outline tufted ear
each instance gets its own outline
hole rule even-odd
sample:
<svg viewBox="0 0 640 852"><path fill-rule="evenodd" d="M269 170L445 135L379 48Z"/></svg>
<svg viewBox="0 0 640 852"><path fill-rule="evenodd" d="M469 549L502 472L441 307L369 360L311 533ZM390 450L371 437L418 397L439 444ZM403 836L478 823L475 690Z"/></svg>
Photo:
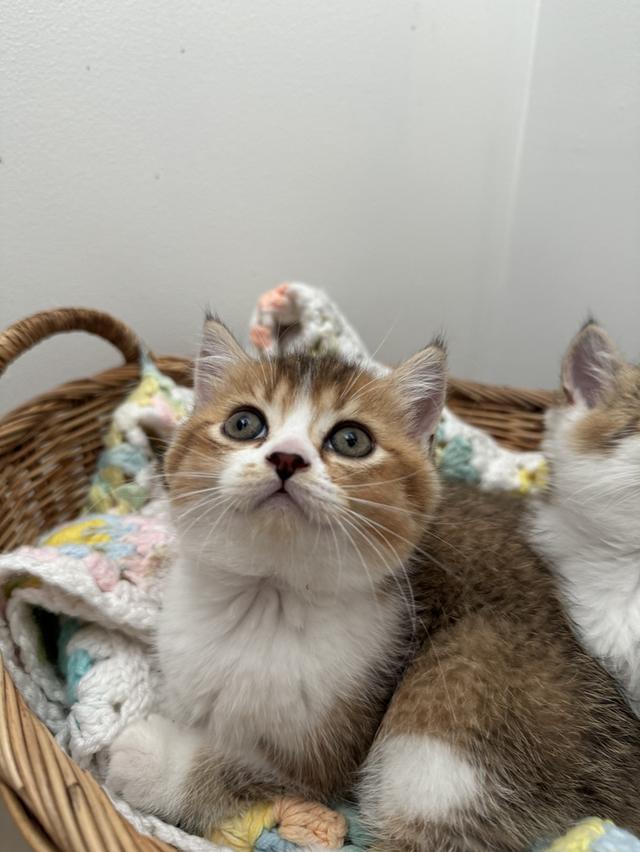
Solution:
<svg viewBox="0 0 640 852"><path fill-rule="evenodd" d="M392 379L403 401L412 436L426 440L434 434L445 402L446 386L446 351L443 341L437 339L431 344L418 352L393 371Z"/></svg>
<svg viewBox="0 0 640 852"><path fill-rule="evenodd" d="M217 316L207 315L203 329L201 349L195 363L194 374L194 386L197 406L207 403L212 399L216 386L231 366L241 360L248 357L231 332Z"/></svg>
<svg viewBox="0 0 640 852"><path fill-rule="evenodd" d="M615 385L616 376L623 362L615 346L605 331L592 320L589 320L571 342L563 361L562 370L562 384L568 403L581 403L590 408L597 406Z"/></svg>

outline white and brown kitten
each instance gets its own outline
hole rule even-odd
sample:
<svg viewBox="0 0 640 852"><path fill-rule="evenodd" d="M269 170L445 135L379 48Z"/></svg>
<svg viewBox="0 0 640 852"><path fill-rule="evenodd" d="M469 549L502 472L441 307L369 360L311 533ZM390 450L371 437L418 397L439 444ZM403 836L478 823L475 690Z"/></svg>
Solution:
<svg viewBox="0 0 640 852"><path fill-rule="evenodd" d="M407 654L412 629L410 592L403 570L437 501L438 483L425 447L437 424L445 392L444 354L438 346L428 347L384 379L337 359L291 356L273 360L249 358L222 324L210 319L205 326L204 343L195 374L196 409L167 454L166 469L180 554L168 580L157 645L167 687L166 716L189 729L187 734L160 716L127 730L113 748L109 783L132 803L202 831L255 796L283 789L324 798L347 791L367 752ZM214 799L202 809L203 795Z"/></svg>
<svg viewBox="0 0 640 852"><path fill-rule="evenodd" d="M561 578L567 608L582 643L619 679L635 710L640 715L640 368L626 363L606 333L591 320L574 339L563 361L562 382L567 404L548 411L544 449L551 463L552 485L547 499L538 504L532 526L532 544L547 557Z"/></svg>
<svg viewBox="0 0 640 852"><path fill-rule="evenodd" d="M379 852L420 852L430 850L517 850L594 812L632 828L640 829L640 728L609 676L578 646L556 597L553 578L518 534L519 502L451 487L441 495L428 448L445 395L444 355L439 345L430 346L384 377L335 358L295 356L250 360L223 325L210 319L196 373L197 410L179 434L167 458L167 473L180 553L168 580L158 646L168 688L164 714L129 727L113 744L108 785L134 804L200 833L247 804L286 792L325 801L356 793Z"/></svg>

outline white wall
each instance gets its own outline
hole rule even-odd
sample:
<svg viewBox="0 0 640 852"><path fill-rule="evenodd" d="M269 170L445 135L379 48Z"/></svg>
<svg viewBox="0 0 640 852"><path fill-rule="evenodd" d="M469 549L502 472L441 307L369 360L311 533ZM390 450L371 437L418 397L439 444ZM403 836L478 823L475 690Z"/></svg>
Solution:
<svg viewBox="0 0 640 852"><path fill-rule="evenodd" d="M391 361L418 347L440 326L449 332L453 372L474 378L533 385L553 385L561 350L589 307L600 314L629 351L636 355L640 259L640 4L602 0L287 0L174 0L170 2L0 0L0 111L0 324L60 303L100 306L128 321L157 351L192 352L204 303L211 302L237 329L244 330L255 295L283 279L296 278L324 286L339 300L374 349L395 322L380 354ZM0 404L5 408L51 384L113 363L108 347L75 338L29 355L0 382Z"/></svg>
<svg viewBox="0 0 640 852"><path fill-rule="evenodd" d="M495 292L496 328L492 346L486 346L481 374L483 378L532 384L551 382L566 342L590 310L613 334L630 358L638 359L640 344L640 3L600 0L542 0L530 99L509 238L509 260L501 291Z"/></svg>

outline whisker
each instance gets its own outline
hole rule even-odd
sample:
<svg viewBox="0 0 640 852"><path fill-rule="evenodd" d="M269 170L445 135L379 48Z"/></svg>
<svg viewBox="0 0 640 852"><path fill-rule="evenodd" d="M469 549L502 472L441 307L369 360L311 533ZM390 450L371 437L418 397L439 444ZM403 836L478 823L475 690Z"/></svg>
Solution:
<svg viewBox="0 0 640 852"><path fill-rule="evenodd" d="M393 530L359 513L349 509L348 511L365 523L373 526L377 529L387 532L408 544L412 547L412 552L428 560L439 567L445 573L450 576L455 576L449 567L445 565L438 560L430 553ZM423 529L422 534L429 534L429 529Z"/></svg>
<svg viewBox="0 0 640 852"><path fill-rule="evenodd" d="M208 531L196 561L199 566L203 555L203 553L209 542L212 535L218 527L222 520L233 507L234 502L233 498L227 498L228 504L218 517L212 526Z"/></svg>
<svg viewBox="0 0 640 852"><path fill-rule="evenodd" d="M402 476L380 481L369 481L362 483L351 484L343 483L336 479L336 484L340 486L343 490L350 489L356 489L367 488L375 486L384 485L405 480L421 473L420 469Z"/></svg>
<svg viewBox="0 0 640 852"><path fill-rule="evenodd" d="M366 563L359 548L348 531L344 526L339 518L336 516L334 519L342 531L345 536L349 541L354 549L360 560L371 588L372 595L379 615L380 611L380 605L377 597L376 588Z"/></svg>
<svg viewBox="0 0 640 852"><path fill-rule="evenodd" d="M334 547L336 554L336 559L338 566L338 578L337 587L339 592L341 586L342 572L342 561L336 534L333 525L332 521L329 517L328 520L329 526L332 534ZM316 538L316 544L318 539L320 527L318 527L318 534Z"/></svg>
<svg viewBox="0 0 640 852"><path fill-rule="evenodd" d="M382 347L384 345L395 328L400 318L403 309L400 309L386 332L378 345L375 349L370 355L370 359L374 360L376 356Z"/></svg>
<svg viewBox="0 0 640 852"><path fill-rule="evenodd" d="M349 502L354 502L378 507L393 511L400 512L404 514L411 515L426 521L425 513L418 510L413 510L398 506L377 501L374 501L363 498L359 498L349 495L348 496Z"/></svg>
<svg viewBox="0 0 640 852"><path fill-rule="evenodd" d="M405 605L411 622L412 631L415 635L416 619L416 614L415 599L413 595L412 587L406 570L395 548L384 538L385 543L393 552L401 569L405 575L405 579L409 588L409 597L407 598L396 574L391 568L388 561L377 546L356 524L347 518L342 518L346 523L364 538L367 544L374 549L396 583L400 594Z"/></svg>

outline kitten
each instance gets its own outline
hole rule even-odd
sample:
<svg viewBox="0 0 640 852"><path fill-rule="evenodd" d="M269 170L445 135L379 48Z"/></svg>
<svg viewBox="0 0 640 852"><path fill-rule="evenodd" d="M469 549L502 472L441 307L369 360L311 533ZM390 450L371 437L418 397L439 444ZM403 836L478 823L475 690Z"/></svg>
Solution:
<svg viewBox="0 0 640 852"><path fill-rule="evenodd" d="M332 357L288 356L276 359L250 360L223 325L209 319L195 374L196 409L167 454L165 467L180 553L168 580L157 646L168 689L164 715L126 730L112 748L109 785L134 804L202 832L257 796L264 799L283 791L325 799L348 792L369 747L411 645L411 602L403 569L436 503L439 486L426 446L434 432L445 396L444 354L437 345L428 347L385 378Z"/></svg>
<svg viewBox="0 0 640 852"><path fill-rule="evenodd" d="M561 578L566 606L582 643L621 683L637 714L640 714L640 368L626 363L606 333L591 320L574 339L565 357L561 374L567 403L548 412L544 449L551 463L552 485L548 498L538 506L532 523L531 542L547 557Z"/></svg>
<svg viewBox="0 0 640 852"><path fill-rule="evenodd" d="M167 474L181 555L168 580L158 648L168 687L164 718L157 716L128 727L112 746L108 785L134 804L199 833L250 803L284 793L324 800L356 792L379 852L420 852L430 850L518 850L594 812L632 828L640 828L640 727L607 674L579 648L555 595L553 579L518 533L520 502L450 487L440 492L429 449L445 394L444 353L436 343L384 376L330 357L287 356L271 360L250 360L223 325L210 319L195 376L197 408L168 453Z"/></svg>

